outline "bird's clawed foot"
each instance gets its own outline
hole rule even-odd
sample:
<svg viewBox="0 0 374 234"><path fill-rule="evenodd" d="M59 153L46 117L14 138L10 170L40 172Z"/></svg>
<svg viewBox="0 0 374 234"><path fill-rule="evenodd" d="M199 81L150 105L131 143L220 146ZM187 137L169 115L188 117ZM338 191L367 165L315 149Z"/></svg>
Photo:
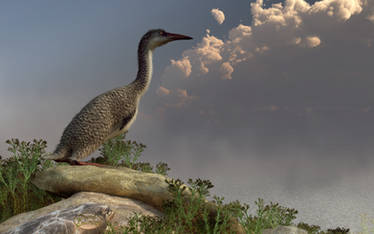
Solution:
<svg viewBox="0 0 374 234"><path fill-rule="evenodd" d="M69 159L57 159L53 161L60 162L64 162L68 163L73 166L75 165L78 166L83 166L88 165L100 167L104 167L107 165L95 163L90 162L86 162L80 161Z"/></svg>

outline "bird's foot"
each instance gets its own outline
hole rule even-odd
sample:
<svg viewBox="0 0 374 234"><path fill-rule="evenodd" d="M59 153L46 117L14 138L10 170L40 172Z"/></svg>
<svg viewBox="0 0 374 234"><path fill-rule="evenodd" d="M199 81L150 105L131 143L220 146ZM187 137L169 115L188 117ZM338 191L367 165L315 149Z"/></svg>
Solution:
<svg viewBox="0 0 374 234"><path fill-rule="evenodd" d="M75 165L78 166L90 165L100 167L104 167L107 165L95 163L90 162L86 162L80 161L69 159L57 159L53 161L60 162L64 162L68 163L73 166Z"/></svg>
<svg viewBox="0 0 374 234"><path fill-rule="evenodd" d="M71 165L76 165L80 166L89 165L100 167L106 167L106 165L102 164L95 163L89 162L85 162L81 161L73 160L74 162L75 163Z"/></svg>

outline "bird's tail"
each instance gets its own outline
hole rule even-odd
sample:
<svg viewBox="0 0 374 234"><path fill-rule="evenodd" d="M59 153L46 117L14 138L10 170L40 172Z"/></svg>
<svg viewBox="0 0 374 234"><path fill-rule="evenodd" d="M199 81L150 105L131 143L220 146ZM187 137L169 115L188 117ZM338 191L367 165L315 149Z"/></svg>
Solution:
<svg viewBox="0 0 374 234"><path fill-rule="evenodd" d="M56 160L65 158L69 155L66 154L68 154L68 150L67 150L63 147L58 146L54 152L52 153L47 154L42 158L50 160Z"/></svg>
<svg viewBox="0 0 374 234"><path fill-rule="evenodd" d="M63 157L63 155L56 153L50 153L43 156L44 159L53 160L62 159Z"/></svg>

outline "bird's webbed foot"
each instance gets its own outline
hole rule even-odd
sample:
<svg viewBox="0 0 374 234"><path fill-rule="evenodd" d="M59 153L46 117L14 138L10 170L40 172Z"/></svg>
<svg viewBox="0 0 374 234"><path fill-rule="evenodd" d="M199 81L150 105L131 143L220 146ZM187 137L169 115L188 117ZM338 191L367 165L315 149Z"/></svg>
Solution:
<svg viewBox="0 0 374 234"><path fill-rule="evenodd" d="M83 166L88 165L100 167L104 167L107 165L95 163L90 162L86 162L80 161L73 159L58 159L54 161L59 162L65 162L73 166Z"/></svg>

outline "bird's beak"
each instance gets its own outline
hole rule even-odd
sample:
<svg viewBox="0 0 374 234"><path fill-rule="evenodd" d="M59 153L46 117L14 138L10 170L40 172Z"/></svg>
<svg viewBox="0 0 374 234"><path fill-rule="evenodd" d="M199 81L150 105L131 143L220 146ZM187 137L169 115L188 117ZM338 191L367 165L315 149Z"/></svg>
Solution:
<svg viewBox="0 0 374 234"><path fill-rule="evenodd" d="M168 38L171 40L190 40L194 38L187 36L179 34L167 33Z"/></svg>

